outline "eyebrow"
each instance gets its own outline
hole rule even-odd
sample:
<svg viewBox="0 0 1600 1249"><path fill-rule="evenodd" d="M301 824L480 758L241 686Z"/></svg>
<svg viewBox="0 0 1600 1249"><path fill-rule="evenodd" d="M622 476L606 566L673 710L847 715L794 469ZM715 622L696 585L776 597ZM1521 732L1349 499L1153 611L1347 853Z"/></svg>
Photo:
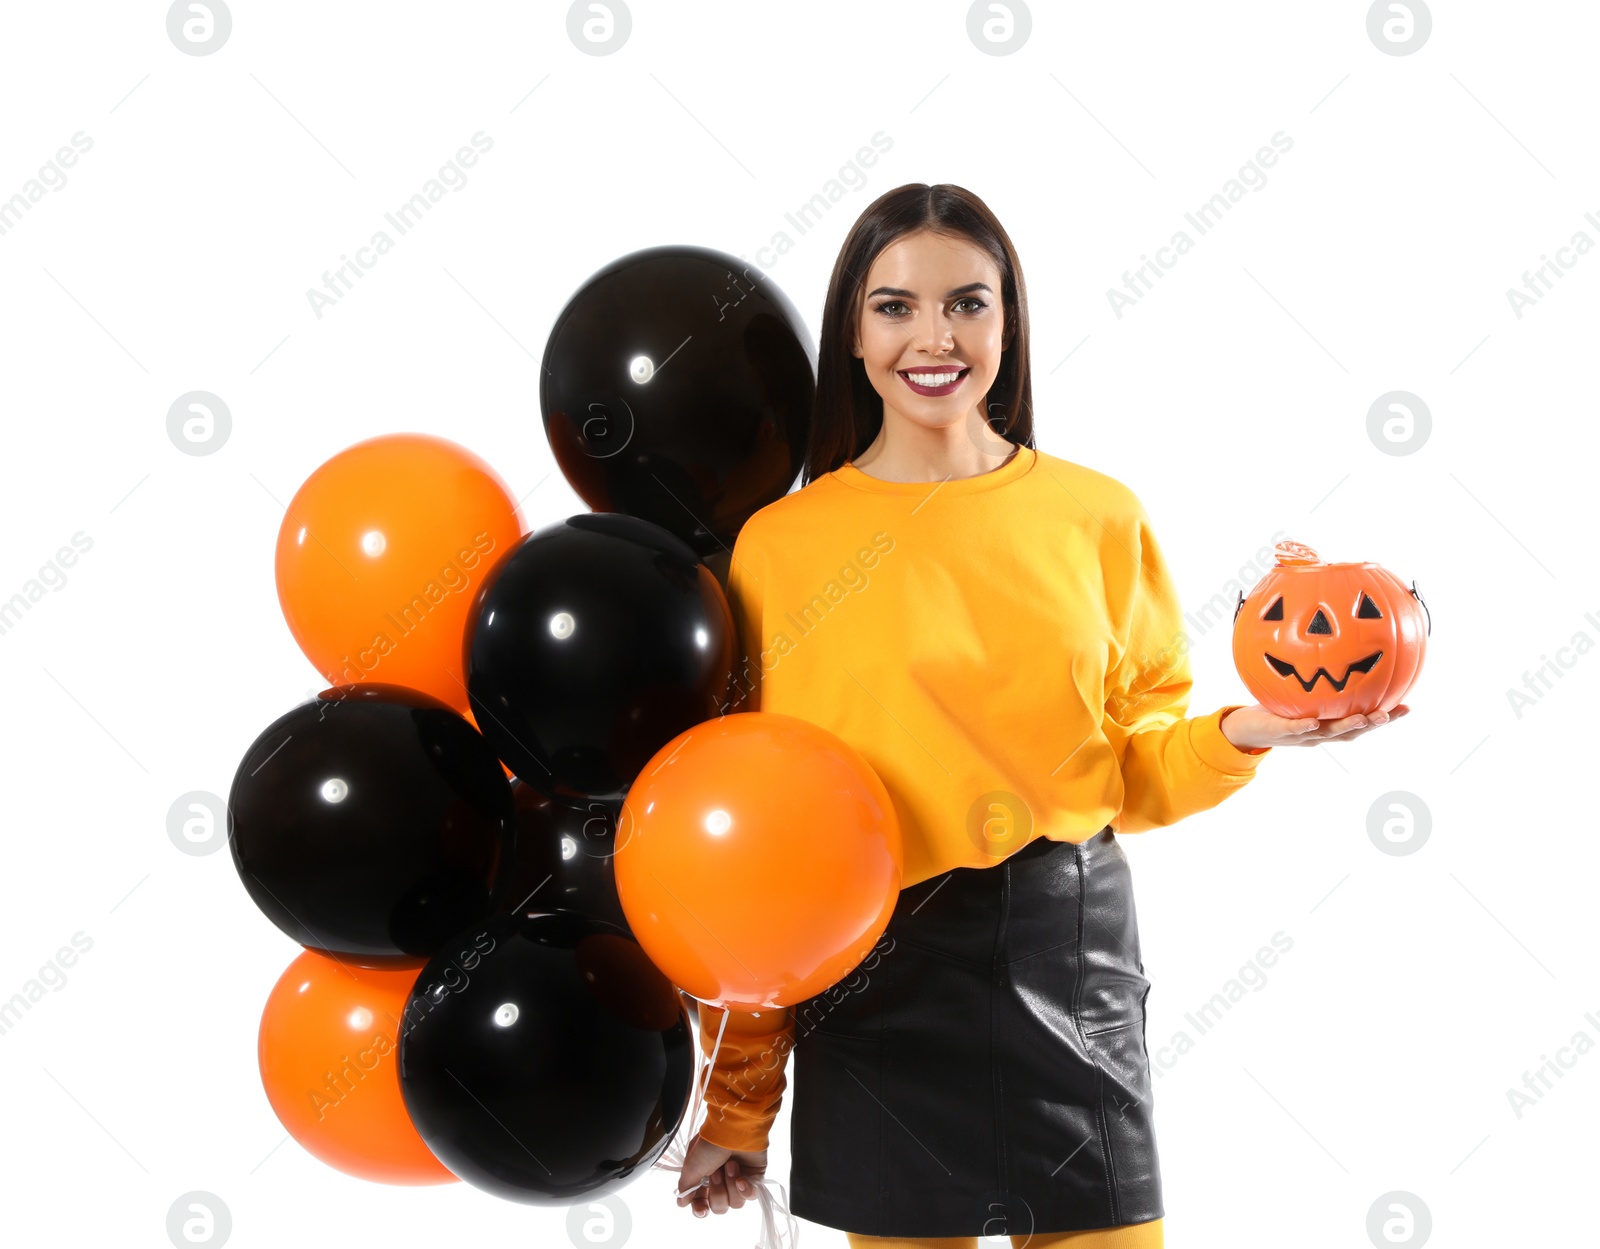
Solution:
<svg viewBox="0 0 1600 1249"><path fill-rule="evenodd" d="M867 298L872 298L881 295L888 295L909 298L917 298L915 292L901 288L881 286L868 293ZM975 282L955 288L947 292L945 298L953 298L957 296L979 290L993 294L992 288L982 282Z"/></svg>

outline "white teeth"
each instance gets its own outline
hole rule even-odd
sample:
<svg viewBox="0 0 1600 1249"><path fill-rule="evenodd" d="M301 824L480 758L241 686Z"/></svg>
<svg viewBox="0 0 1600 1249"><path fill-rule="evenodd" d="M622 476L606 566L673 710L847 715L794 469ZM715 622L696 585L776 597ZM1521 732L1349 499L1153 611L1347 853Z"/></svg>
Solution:
<svg viewBox="0 0 1600 1249"><path fill-rule="evenodd" d="M960 375L960 371L936 374L913 374L909 375L912 380L923 386L935 388L953 383Z"/></svg>

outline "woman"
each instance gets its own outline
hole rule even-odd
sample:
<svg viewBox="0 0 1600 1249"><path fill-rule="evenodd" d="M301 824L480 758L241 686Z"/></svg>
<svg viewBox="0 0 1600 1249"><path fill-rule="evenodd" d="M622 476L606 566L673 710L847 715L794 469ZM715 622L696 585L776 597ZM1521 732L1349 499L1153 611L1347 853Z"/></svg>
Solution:
<svg viewBox="0 0 1600 1249"><path fill-rule="evenodd" d="M1271 747L1351 740L1407 709L1327 722L1284 719L1243 704L1185 719L1191 682L1181 608L1142 504L1118 481L1034 448L1025 285L1010 239L983 203L959 186L910 184L879 197L854 225L833 270L823 319L815 413L803 487L755 513L737 539L727 586L746 650L747 710L780 711L822 724L856 748L886 783L904 838L904 885L883 941L849 978L790 1009L729 1016L713 1068L706 1122L687 1153L678 1184L697 1215L741 1207L755 1192L744 1176L762 1173L791 1048L797 1064L790 1202L793 1214L846 1231L851 1246L974 1245L977 1235L1009 1235L1016 1246L1132 1249L1161 1245L1163 1211L1144 1035L1146 993L1128 867L1116 836L1174 823L1243 787ZM702 1050L711 1055L722 1011L701 1010Z"/></svg>

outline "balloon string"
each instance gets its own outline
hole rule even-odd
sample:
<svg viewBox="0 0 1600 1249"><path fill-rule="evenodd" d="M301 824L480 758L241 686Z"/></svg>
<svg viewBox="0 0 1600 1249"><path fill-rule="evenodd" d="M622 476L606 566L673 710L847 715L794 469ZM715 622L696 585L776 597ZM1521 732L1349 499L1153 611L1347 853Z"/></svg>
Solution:
<svg viewBox="0 0 1600 1249"><path fill-rule="evenodd" d="M744 1175L746 1182L753 1184L762 1210L762 1230L754 1249L780 1249L798 1247L799 1229L794 1216L788 1207L785 1186L762 1175ZM700 1112L711 1082L731 1008L725 1008L711 1056L705 1063L702 1077L697 1075L691 1109L672 1141L652 1167L681 1173L690 1146L703 1125ZM676 1193L681 1197L696 1192L698 1187ZM783 1215L785 1226L780 1232L777 1215ZM697 1036L696 1053L700 1049Z"/></svg>
<svg viewBox="0 0 1600 1249"><path fill-rule="evenodd" d="M703 1067L703 1078L697 1074L693 1100L690 1110L668 1148L653 1166L681 1170L686 1158L688 1148L701 1126L699 1114L704 1094L708 1091L714 1068L715 1059L719 1051L731 1009L725 1008L718 1030L712 1054ZM676 1195L683 1196L696 1190L691 1189ZM699 1053L698 1034L695 1043L695 1051Z"/></svg>
<svg viewBox="0 0 1600 1249"><path fill-rule="evenodd" d="M754 1249L782 1249L786 1242L790 1246L798 1246L799 1228L795 1218L787 1204L784 1187L781 1183L769 1180L764 1176L746 1176L747 1181L754 1183L762 1209L762 1233ZM784 1215L786 1237L778 1230L775 1213L775 1209ZM779 1196L773 1196L772 1189L777 1189Z"/></svg>

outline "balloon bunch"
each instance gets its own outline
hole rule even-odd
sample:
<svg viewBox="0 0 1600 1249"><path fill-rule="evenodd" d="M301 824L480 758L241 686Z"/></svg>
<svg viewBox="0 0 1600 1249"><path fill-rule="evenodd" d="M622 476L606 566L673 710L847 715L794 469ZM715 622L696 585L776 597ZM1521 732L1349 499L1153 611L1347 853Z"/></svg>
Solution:
<svg viewBox="0 0 1600 1249"><path fill-rule="evenodd" d="M736 631L715 564L747 517L788 490L806 436L814 377L804 324L779 291L720 252L665 246L628 255L602 269L567 302L548 340L540 384L546 434L567 480L594 510L527 532L517 499L490 466L452 441L416 433L376 436L336 454L308 477L287 508L275 550L278 596L294 639L330 685L265 728L243 756L229 796L230 850L247 893L269 919L304 948L271 990L259 1029L259 1066L269 1100L289 1133L321 1161L357 1177L400 1185L466 1181L510 1200L556 1206L612 1192L649 1168L680 1164L710 1075L698 1070L698 1002L749 1011L799 1002L837 980L869 952L890 917L901 876L900 833L884 785L845 742L795 717L738 710Z"/></svg>

